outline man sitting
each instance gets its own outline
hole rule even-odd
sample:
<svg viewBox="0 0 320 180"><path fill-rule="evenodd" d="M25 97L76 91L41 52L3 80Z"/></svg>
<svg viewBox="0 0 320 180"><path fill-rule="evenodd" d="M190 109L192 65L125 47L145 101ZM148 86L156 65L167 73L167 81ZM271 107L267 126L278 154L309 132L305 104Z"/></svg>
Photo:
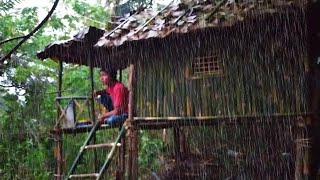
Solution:
<svg viewBox="0 0 320 180"><path fill-rule="evenodd" d="M123 122L127 119L128 115L128 100L129 92L127 88L121 82L117 81L116 77L117 75L117 71L111 67L107 67L109 68L101 68L100 73L100 80L103 85L104 85L105 89L98 91L95 92L95 96L101 95L100 96L99 101L104 105L107 110L108 111L103 113L98 116L98 120L103 124L104 123L111 125L113 125L118 124Z"/></svg>

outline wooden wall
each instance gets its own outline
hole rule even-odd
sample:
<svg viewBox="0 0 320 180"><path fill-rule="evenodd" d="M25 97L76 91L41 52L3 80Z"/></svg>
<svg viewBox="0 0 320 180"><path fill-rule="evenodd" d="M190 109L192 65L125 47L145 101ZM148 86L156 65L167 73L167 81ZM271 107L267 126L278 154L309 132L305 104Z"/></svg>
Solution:
<svg viewBox="0 0 320 180"><path fill-rule="evenodd" d="M276 113L297 113L308 112L306 96L308 91L305 79L305 75L308 70L306 50L304 15L302 11L295 9L269 15L265 15L238 24L230 28L221 28L207 29L181 36L172 37L168 40L161 40L156 43L149 43L143 51L148 51L136 64L137 81L135 95L137 116L206 116L261 115L270 115ZM194 57L205 56L213 52L223 61L223 75L193 79L186 78L186 70Z"/></svg>

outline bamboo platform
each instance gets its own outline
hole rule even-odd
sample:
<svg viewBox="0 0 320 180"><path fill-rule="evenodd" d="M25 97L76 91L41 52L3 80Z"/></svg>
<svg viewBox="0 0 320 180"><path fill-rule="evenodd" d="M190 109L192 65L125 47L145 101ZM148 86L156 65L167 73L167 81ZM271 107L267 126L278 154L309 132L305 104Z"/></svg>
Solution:
<svg viewBox="0 0 320 180"><path fill-rule="evenodd" d="M298 126L304 126L305 122L303 121L308 117L313 116L313 113L296 113L294 114L279 114L265 115L243 116L213 116L191 117L134 117L133 124L141 129L159 129L176 127L185 126L209 126L223 124L228 125L252 123L260 123L273 122L278 120L284 123L287 122L292 122L292 120L296 120L295 124Z"/></svg>
<svg viewBox="0 0 320 180"><path fill-rule="evenodd" d="M298 113L296 114L279 114L265 115L243 116L212 116L190 117L134 117L133 125L140 129L147 129L154 130L166 128L170 128L184 126L209 126L223 124L228 125L252 123L261 123L272 122L278 120L284 123L287 122L291 122L294 120L296 120L295 124L298 126L303 126L304 122L304 119L313 115L312 113ZM89 132L93 125L87 125L83 126L71 128L61 128L62 134L72 134ZM99 127L99 130L103 130L115 128L119 128L121 125L112 126L104 124ZM55 130L51 130L50 133L55 133Z"/></svg>

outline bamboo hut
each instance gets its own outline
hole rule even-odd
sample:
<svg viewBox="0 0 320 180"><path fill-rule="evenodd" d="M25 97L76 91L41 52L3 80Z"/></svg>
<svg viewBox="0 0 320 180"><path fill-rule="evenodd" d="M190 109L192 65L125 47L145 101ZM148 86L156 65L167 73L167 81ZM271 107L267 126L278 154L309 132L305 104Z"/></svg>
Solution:
<svg viewBox="0 0 320 180"><path fill-rule="evenodd" d="M93 28L88 29L100 32L91 34L95 37L89 35L77 42L76 38L72 40L72 46L66 46L67 42L50 45L37 55L42 59L53 58L63 62L87 65L91 68L105 66L111 63L120 70L130 66L129 88L130 92L130 110L128 122L128 179L138 179L138 145L139 139L137 131L141 129L151 129L172 128L173 132L175 159L183 157L186 138L196 135L186 135L182 128L186 126L216 126L228 124L230 129L236 126L246 132L250 139L244 139L245 143L253 142L261 136L265 136L263 143L271 148L270 152L279 145L276 141L289 133L290 139L283 139L292 156L294 165L289 164L289 173L286 177L300 179L304 177L315 178L319 165L319 104L320 100L319 47L320 24L316 20L320 11L318 2L314 3L307 1L283 1L230 3L226 1L216 4L208 1L200 4L190 4L169 5L155 12L145 9L134 12L127 17L115 18L108 29L104 32ZM268 126L268 131L259 132L255 129L262 126ZM275 161L269 157L263 161ZM262 172L261 176L267 177Z"/></svg>

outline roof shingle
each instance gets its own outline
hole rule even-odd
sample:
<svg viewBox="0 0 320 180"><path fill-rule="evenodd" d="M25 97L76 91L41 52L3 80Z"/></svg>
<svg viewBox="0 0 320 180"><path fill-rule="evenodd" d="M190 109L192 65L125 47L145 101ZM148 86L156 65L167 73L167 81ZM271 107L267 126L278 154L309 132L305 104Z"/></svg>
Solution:
<svg viewBox="0 0 320 180"><path fill-rule="evenodd" d="M163 38L171 34L178 33L187 33L199 29L211 27L231 26L236 23L244 20L247 16L252 15L253 10L263 10L267 9L271 11L274 5L259 3L224 3L221 7L217 4L206 2L206 3L190 5L185 4L171 5L168 6L159 11L155 11L151 9L143 9L128 17L117 18L112 23L118 25L113 29L107 30L102 38L97 42L96 46L100 47L103 46L109 47L120 46L126 42L146 39L151 38ZM215 12L210 21L208 17L213 11Z"/></svg>

